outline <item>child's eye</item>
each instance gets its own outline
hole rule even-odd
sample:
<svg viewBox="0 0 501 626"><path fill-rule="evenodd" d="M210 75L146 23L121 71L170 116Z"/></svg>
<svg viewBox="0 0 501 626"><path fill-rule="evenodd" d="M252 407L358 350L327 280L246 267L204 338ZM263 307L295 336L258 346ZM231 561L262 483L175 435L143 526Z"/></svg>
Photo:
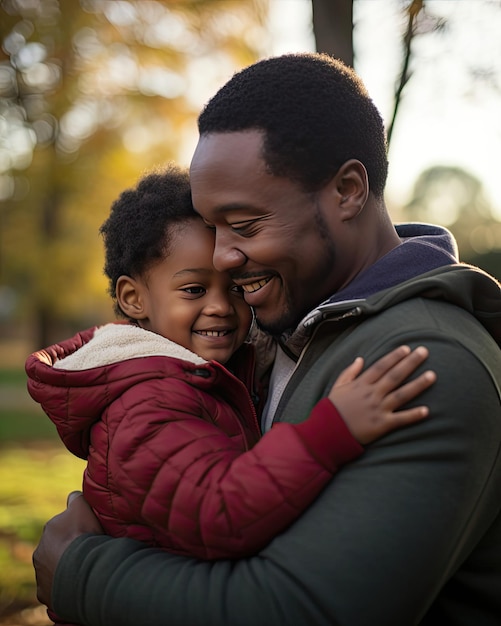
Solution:
<svg viewBox="0 0 501 626"><path fill-rule="evenodd" d="M201 286L189 286L191 287L186 287L181 290L185 292L192 295L201 295L205 293L205 288Z"/></svg>
<svg viewBox="0 0 501 626"><path fill-rule="evenodd" d="M244 292L243 287L242 287L238 285L233 285L230 289L230 291L235 293L243 297Z"/></svg>

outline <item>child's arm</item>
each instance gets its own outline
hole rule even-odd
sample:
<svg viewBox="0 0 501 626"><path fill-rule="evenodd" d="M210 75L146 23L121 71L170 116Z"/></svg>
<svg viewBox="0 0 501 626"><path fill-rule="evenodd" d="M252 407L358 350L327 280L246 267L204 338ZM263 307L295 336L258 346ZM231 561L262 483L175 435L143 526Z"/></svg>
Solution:
<svg viewBox="0 0 501 626"><path fill-rule="evenodd" d="M257 552L298 517L319 494L341 465L359 456L364 450L351 434L333 404L326 398L317 403L308 419L298 424L282 423L277 425L250 450L246 451L212 422L207 421L198 416L193 391L187 390L182 411L165 406L161 411L157 401L161 393L169 401L170 392L161 389L161 380L151 394L151 402L136 407L137 413L124 420L111 445L108 456L110 474L121 491L120 503L125 505L124 515L130 507L139 507L136 519L128 518L128 528L148 525L161 545L172 550L205 559L235 558ZM429 376L421 375L415 383L404 385L402 395L395 392L409 374L426 359L426 351L415 351L411 354L401 347L366 370L357 386L351 381L360 367L358 361L341 375L343 398L369 390L371 415L388 414L432 384ZM135 424L151 421L154 417L157 432L139 445L139 454L131 453L131 438L136 430L135 446L140 441ZM121 516L120 510L115 509L115 515Z"/></svg>

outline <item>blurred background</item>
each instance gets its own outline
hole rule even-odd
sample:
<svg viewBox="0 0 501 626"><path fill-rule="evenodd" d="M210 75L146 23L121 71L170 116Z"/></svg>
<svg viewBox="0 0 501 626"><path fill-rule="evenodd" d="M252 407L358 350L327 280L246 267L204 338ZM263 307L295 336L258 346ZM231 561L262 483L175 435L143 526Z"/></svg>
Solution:
<svg viewBox="0 0 501 626"><path fill-rule="evenodd" d="M90 326L114 319L102 270L103 256L98 230L115 198L150 168L172 159L188 166L197 139L196 117L206 101L236 71L258 59L283 52L324 51L344 60L360 73L385 120L388 131L390 171L386 200L394 221L427 221L447 226L458 240L462 261L472 263L501 278L501 188L500 181L501 117L501 0L0 0L0 624L47 624L43 607L37 606L31 555L45 521L64 507L67 492L80 487L83 464L63 449L50 422L26 394L23 365L28 354Z"/></svg>

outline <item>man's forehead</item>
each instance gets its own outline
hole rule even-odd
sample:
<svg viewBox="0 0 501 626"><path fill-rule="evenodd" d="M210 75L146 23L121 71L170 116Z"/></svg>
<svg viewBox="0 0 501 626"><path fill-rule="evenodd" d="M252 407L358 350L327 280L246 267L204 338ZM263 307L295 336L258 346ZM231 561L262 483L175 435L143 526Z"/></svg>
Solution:
<svg viewBox="0 0 501 626"><path fill-rule="evenodd" d="M229 161L235 165L242 162L261 160L262 148L262 133L255 130L248 131L240 131L220 133L212 133L200 136L192 159L190 168L192 175L202 169L210 167L215 169L220 165L227 167Z"/></svg>

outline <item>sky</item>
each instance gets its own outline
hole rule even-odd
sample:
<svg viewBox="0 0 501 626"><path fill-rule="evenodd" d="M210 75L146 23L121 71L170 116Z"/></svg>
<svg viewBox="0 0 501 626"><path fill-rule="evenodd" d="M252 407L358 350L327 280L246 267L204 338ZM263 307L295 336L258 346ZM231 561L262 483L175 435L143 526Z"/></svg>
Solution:
<svg viewBox="0 0 501 626"><path fill-rule="evenodd" d="M410 199L414 182L423 170L437 164L461 167L481 180L496 217L501 218L501 2L497 0L427 0L428 12L448 18L447 33L427 35L415 40L413 75L406 88L393 135L389 157L390 169L387 190L387 199L390 206L401 206ZM354 6L354 34L355 68L362 78L386 122L390 119L394 86L399 73L401 54L402 15L398 0L356 0ZM311 29L311 0L273 0L269 26L273 34L272 54L315 50ZM472 79L472 70L478 78Z"/></svg>

